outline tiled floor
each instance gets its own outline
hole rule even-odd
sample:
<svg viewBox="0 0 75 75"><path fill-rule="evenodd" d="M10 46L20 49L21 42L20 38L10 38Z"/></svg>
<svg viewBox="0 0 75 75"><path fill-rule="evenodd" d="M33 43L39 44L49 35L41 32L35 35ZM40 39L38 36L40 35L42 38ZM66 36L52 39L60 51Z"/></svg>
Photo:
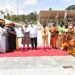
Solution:
<svg viewBox="0 0 75 75"><path fill-rule="evenodd" d="M61 57L57 56L46 56L42 57L13 57L9 58L11 57L0 58L0 69L21 69L34 68L58 68L56 67L60 68L58 67L62 68L64 66L73 66L71 67L75 68L75 58L71 56L59 56Z"/></svg>
<svg viewBox="0 0 75 75"><path fill-rule="evenodd" d="M59 74L68 75L75 75L74 72L75 74L75 58L72 56L59 56L61 57L57 56L46 56L48 57L44 56L46 57L15 57L9 58L11 57L6 58L8 57L2 58L0 58L0 75L26 75L24 74L29 75L39 75L43 74L44 75L48 75L52 74L53 75L58 75L56 74L61 75ZM63 68L64 67L66 68Z"/></svg>
<svg viewBox="0 0 75 75"><path fill-rule="evenodd" d="M65 70L60 68L54 68L56 69L52 68L40 68L42 69L36 68L38 69L23 69L17 70L19 69L11 70L0 70L0 75L75 75L75 70L71 69L66 70L68 69Z"/></svg>

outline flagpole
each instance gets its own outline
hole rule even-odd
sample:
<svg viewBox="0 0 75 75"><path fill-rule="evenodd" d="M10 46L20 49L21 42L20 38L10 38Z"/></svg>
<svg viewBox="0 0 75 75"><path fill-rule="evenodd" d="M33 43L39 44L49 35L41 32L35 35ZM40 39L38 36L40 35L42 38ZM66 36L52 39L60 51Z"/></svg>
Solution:
<svg viewBox="0 0 75 75"><path fill-rule="evenodd" d="M58 24L58 11L57 13L57 26Z"/></svg>
<svg viewBox="0 0 75 75"><path fill-rule="evenodd" d="M17 20L18 18L18 14L19 16L18 9L18 0L17 1Z"/></svg>
<svg viewBox="0 0 75 75"><path fill-rule="evenodd" d="M67 14L67 10L65 10L64 19L64 23L66 23Z"/></svg>
<svg viewBox="0 0 75 75"><path fill-rule="evenodd" d="M55 18L56 18L56 23L58 26L58 11Z"/></svg>

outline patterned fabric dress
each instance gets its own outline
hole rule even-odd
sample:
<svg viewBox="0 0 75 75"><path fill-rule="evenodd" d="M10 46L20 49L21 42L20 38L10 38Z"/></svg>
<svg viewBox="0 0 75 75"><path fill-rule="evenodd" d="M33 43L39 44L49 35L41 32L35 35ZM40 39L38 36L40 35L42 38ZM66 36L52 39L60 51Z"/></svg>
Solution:
<svg viewBox="0 0 75 75"><path fill-rule="evenodd" d="M68 46L69 46L68 35L68 28L66 29L64 29L63 38L62 36L63 40L62 44L61 49L66 50L67 50Z"/></svg>
<svg viewBox="0 0 75 75"><path fill-rule="evenodd" d="M57 33L58 30L57 27L51 27L51 37L50 42L51 40L51 46L54 48L56 48L57 40L57 36L58 38Z"/></svg>
<svg viewBox="0 0 75 75"><path fill-rule="evenodd" d="M63 41L63 39L62 36L63 38L64 27L59 26L58 29L58 34L59 32L58 37L58 48L62 48L61 47Z"/></svg>
<svg viewBox="0 0 75 75"><path fill-rule="evenodd" d="M26 28L24 28L24 37L22 39L22 44L30 44L30 40L29 31L28 27Z"/></svg>

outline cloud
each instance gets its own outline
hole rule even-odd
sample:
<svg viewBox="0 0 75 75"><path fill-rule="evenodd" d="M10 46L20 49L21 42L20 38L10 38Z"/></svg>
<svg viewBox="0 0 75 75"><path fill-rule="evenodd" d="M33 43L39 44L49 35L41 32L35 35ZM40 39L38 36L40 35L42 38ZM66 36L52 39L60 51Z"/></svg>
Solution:
<svg viewBox="0 0 75 75"><path fill-rule="evenodd" d="M18 7L18 13L17 10L17 6L15 1L15 4L13 0L12 3L10 0L6 0L5 4L4 5L0 5L0 10L3 10L5 13L5 15L8 13L12 15L13 14L17 14L15 15L20 14L24 14L31 13L29 12L34 10L30 10L26 9L26 11L24 6L29 5L34 5L32 6L36 5L38 0L24 0L24 4L26 5L23 5L19 4ZM2 8L1 9L1 7L2 7Z"/></svg>
<svg viewBox="0 0 75 75"><path fill-rule="evenodd" d="M23 2L27 5L36 5L37 4L37 0L25 0L25 2Z"/></svg>
<svg viewBox="0 0 75 75"><path fill-rule="evenodd" d="M6 3L4 5L0 5L0 10L4 10L3 11L5 15L8 13L11 15L12 15L16 14L14 15L21 14L25 14L24 10L22 10L22 6L20 4L18 7L18 12L17 10L17 6L14 2L14 1L11 2L10 0L6 0Z"/></svg>
<svg viewBox="0 0 75 75"><path fill-rule="evenodd" d="M70 2L72 0L62 0L66 2Z"/></svg>
<svg viewBox="0 0 75 75"><path fill-rule="evenodd" d="M8 12L10 15L14 15L15 13L15 15L20 14L25 14L25 12L19 8L18 7L18 12L16 7L15 9L15 6L7 5L1 8L0 6L0 10L4 10L3 11L5 14L5 16Z"/></svg>
<svg viewBox="0 0 75 75"><path fill-rule="evenodd" d="M15 8L9 5L7 6L2 8L2 10L6 13L12 14L13 13L11 12L16 13L15 9L13 9Z"/></svg>

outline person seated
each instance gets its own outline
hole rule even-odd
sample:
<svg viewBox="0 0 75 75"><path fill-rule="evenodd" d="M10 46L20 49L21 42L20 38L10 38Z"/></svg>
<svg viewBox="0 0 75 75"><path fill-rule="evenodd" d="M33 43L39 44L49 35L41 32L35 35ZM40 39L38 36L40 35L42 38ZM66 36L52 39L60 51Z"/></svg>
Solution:
<svg viewBox="0 0 75 75"><path fill-rule="evenodd" d="M64 40L61 46L61 49L67 51L69 46L69 42L66 40Z"/></svg>

